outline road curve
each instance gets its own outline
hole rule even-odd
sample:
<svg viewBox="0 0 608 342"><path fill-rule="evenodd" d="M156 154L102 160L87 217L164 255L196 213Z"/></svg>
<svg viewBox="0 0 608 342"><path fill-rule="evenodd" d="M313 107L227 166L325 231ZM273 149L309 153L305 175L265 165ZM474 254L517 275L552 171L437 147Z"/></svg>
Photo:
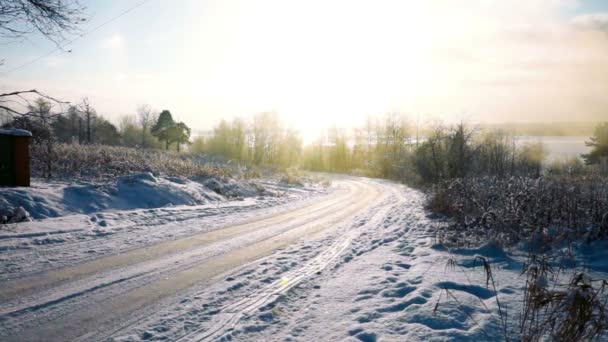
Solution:
<svg viewBox="0 0 608 342"><path fill-rule="evenodd" d="M313 203L294 210L207 232L160 243L27 277L5 281L0 288L0 341L67 341L81 338L87 340L86 336L101 329L109 329L128 318L135 312L197 284L214 281L214 277L265 256L303 237L328 229L380 203L386 196L383 188L365 179L341 178L334 182L339 189Z"/></svg>

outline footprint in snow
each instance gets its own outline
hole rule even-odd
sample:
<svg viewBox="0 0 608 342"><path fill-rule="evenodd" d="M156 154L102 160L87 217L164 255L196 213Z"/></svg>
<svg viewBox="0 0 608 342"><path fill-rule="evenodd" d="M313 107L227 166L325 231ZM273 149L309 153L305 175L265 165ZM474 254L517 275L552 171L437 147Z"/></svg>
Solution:
<svg viewBox="0 0 608 342"><path fill-rule="evenodd" d="M377 319L378 318L382 317L379 313L375 312L369 312L360 316L355 320L360 323L368 323Z"/></svg>
<svg viewBox="0 0 608 342"><path fill-rule="evenodd" d="M380 284L385 284L396 283L398 280L399 279L393 276L388 276L390 277L385 278L385 280L381 281Z"/></svg>
<svg viewBox="0 0 608 342"><path fill-rule="evenodd" d="M395 265L404 269L410 269L411 265L410 265L406 263L399 262L395 264Z"/></svg>
<svg viewBox="0 0 608 342"><path fill-rule="evenodd" d="M362 342L376 342L377 340L376 333L362 332L354 336Z"/></svg>
<svg viewBox="0 0 608 342"><path fill-rule="evenodd" d="M387 265L384 265L380 268L386 271L390 271L394 269L393 268L391 265L385 264Z"/></svg>
<svg viewBox="0 0 608 342"><path fill-rule="evenodd" d="M373 298L373 295L362 295L358 297L353 300L355 302L357 302L367 300Z"/></svg>
<svg viewBox="0 0 608 342"><path fill-rule="evenodd" d="M417 276L413 278L411 278L407 280L410 284L415 285L421 284L423 279L421 276Z"/></svg>
<svg viewBox="0 0 608 342"><path fill-rule="evenodd" d="M411 306L412 305L422 305L427 303L428 301L427 299L421 296L417 296L399 303L390 305L382 308L377 309L377 311L382 313L387 312L397 312L402 311Z"/></svg>
<svg viewBox="0 0 608 342"><path fill-rule="evenodd" d="M401 287L398 287L394 289L388 289L384 291L381 293L383 297L392 298L402 298L409 294L410 293L416 290L418 288L411 286L405 286Z"/></svg>

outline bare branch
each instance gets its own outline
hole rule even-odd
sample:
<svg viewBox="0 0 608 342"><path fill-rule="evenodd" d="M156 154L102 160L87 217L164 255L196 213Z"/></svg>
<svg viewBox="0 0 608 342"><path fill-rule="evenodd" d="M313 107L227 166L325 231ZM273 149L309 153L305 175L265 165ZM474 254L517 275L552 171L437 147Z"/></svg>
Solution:
<svg viewBox="0 0 608 342"><path fill-rule="evenodd" d="M27 95L35 95L39 98L45 99L61 106L70 104L69 102L58 99L33 89L31 90L17 91L0 94L0 109L3 109L13 115L28 116L33 115L30 109L32 100L24 96ZM62 114L61 112L50 115L49 117L54 117ZM21 111L14 107L20 107L26 109ZM6 103L12 103L15 105L10 107ZM16 99L20 99L22 101L17 101Z"/></svg>
<svg viewBox="0 0 608 342"><path fill-rule="evenodd" d="M65 0L59 1L37 0L2 0L0 3L0 37L19 40L32 33L39 32L47 38L55 43L58 47L67 39L66 35L72 35L80 32L79 25L86 20L83 15L85 8L80 4L79 0Z"/></svg>
<svg viewBox="0 0 608 342"><path fill-rule="evenodd" d="M14 96L20 96L23 94L35 94L39 96L60 104L69 104L70 102L60 100L38 91L36 89L32 89L32 90L21 91L17 91L8 93L0 94L0 100L0 101L4 101L1 98L5 97Z"/></svg>

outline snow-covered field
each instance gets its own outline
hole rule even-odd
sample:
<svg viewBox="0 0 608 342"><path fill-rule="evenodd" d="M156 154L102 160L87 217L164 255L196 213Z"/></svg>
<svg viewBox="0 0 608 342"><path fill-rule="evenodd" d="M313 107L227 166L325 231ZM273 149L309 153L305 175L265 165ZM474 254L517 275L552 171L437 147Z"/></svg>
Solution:
<svg viewBox="0 0 608 342"><path fill-rule="evenodd" d="M336 176L330 189L308 187L282 188L277 184L265 184L271 191L284 192L285 196L250 197L235 201L225 200L203 204L175 206L152 209L109 210L17 224L3 229L0 244L3 286L0 290L0 340L159 341L236 341L487 341L502 340L503 333L497 303L511 315L509 330L516 324L525 281L520 274L524 257L515 252L509 254L490 246L449 251L435 242L435 228L443 223L423 210L424 196L419 192L388 181ZM599 243L578 253L583 264L598 277L606 277L607 245ZM497 291L486 285L486 275L476 259L482 255L492 263Z"/></svg>

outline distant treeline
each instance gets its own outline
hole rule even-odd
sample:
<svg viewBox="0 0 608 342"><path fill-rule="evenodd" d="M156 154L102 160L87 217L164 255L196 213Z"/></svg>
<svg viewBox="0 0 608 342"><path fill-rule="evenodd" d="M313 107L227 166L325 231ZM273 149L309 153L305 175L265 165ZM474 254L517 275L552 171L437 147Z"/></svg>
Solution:
<svg viewBox="0 0 608 342"><path fill-rule="evenodd" d="M55 109L53 103L43 98L39 98L29 104L26 112L21 115L14 115L5 114L0 117L0 126L4 128L17 128L31 131L36 143L49 142L91 144L147 148L161 148L168 149L173 146L178 152L182 146L190 143L190 128L185 124L174 120L170 111L164 109L160 114L147 105L143 105L137 108L136 114L122 116L117 126L97 112L88 99L84 98L78 104L68 106L65 111Z"/></svg>
<svg viewBox="0 0 608 342"><path fill-rule="evenodd" d="M541 144L516 145L511 135L498 131L485 131L462 124L447 126L438 124L424 129L425 138L418 136L416 128L404 116L397 114L388 114L381 118L369 118L364 126L356 128L351 132L335 128L331 129L319 140L305 149L302 158L302 166L308 169L319 171L344 172L391 179L412 183L433 183L442 180L473 175L540 174L544 151Z"/></svg>
<svg viewBox="0 0 608 342"><path fill-rule="evenodd" d="M231 121L222 120L213 130L209 137L198 137L194 139L190 148L190 152L217 155L241 163L255 165L270 165L284 168L297 165L300 160L302 149L302 141L297 130L285 126L276 112L263 112L253 116L251 120L236 118Z"/></svg>
<svg viewBox="0 0 608 342"><path fill-rule="evenodd" d="M210 136L197 138L191 147L192 152L217 155L239 162L257 165L299 166L308 170L347 173L392 179L410 183L431 184L448 179L483 176L518 176L539 177L544 171L556 173L591 171L592 167L586 167L580 159L551 164L548 169L543 162L546 157L546 151L541 143L516 144L514 134L502 129L492 129L464 124L449 125L435 124L419 128L403 114L390 113L380 117L369 117L363 126L346 129L335 127L320 131L320 138L304 147L295 130L285 128L275 113L263 113L254 116L251 121L238 118L230 122L223 121L215 127ZM592 147L591 153L582 157L590 165L605 163L608 153L608 124L596 125L587 143Z"/></svg>
<svg viewBox="0 0 608 342"><path fill-rule="evenodd" d="M485 124L480 126L480 127L491 130L502 130L516 136L589 136L593 133L597 123L595 122L534 122L530 123L507 123Z"/></svg>
<svg viewBox="0 0 608 342"><path fill-rule="evenodd" d="M121 117L117 126L99 115L87 99L60 112L54 112L52 103L41 97L30 104L26 115L15 115L4 118L3 128L20 128L32 131L35 143L44 147L48 164L48 175L52 173L51 161L55 158L54 143L121 146L145 149L171 149L177 152L184 150L191 154L207 154L244 165L286 168L297 166L309 170L356 174L397 180L412 183L436 183L443 180L475 176L540 176L543 170L544 149L541 143L516 144L513 136L544 133L554 135L567 132L563 124L496 125L490 128L463 124L449 125L435 124L419 127L401 113L391 113L378 117L369 117L362 126L347 129L335 127L319 131L320 138L305 147L297 130L288 127L275 112L258 113L249 118L238 118L220 121L208 135L190 138L190 129L185 123L175 121L170 111L164 110L158 113L149 106L140 106L134 114ZM593 150L583 158L589 165L606 163L608 156L608 124L600 124L590 131L588 144ZM580 160L574 160L567 165L553 166L552 172L566 172L575 168L581 170L584 166ZM581 134L588 129L586 124L568 124L572 135L579 126Z"/></svg>
<svg viewBox="0 0 608 342"><path fill-rule="evenodd" d="M33 101L27 101L26 111L20 112L13 110L1 114L0 128L23 129L32 132L33 140L32 153L32 163L43 177L51 178L56 173L59 159L58 144L102 145L135 147L140 148L163 148L167 150L174 146L176 151L180 152L180 147L190 143L190 129L186 124L174 120L171 113L167 110L157 113L148 106L142 106L137 109L137 115L123 116L118 127L98 113L86 98L76 105L69 105L66 110L53 108L59 101L50 101L46 98L41 97Z"/></svg>

